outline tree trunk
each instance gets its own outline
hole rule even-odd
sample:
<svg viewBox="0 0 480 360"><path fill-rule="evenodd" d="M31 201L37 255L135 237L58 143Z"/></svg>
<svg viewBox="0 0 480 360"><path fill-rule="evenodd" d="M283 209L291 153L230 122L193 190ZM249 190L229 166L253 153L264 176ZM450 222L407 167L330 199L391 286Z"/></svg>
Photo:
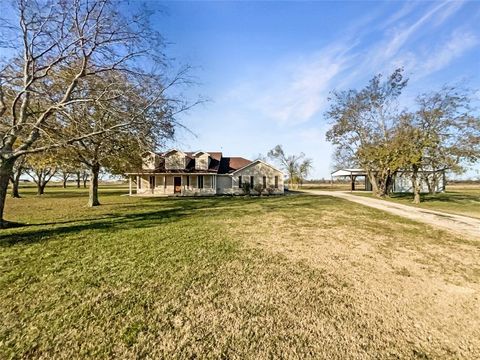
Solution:
<svg viewBox="0 0 480 360"><path fill-rule="evenodd" d="M419 204L421 200L420 197L420 188L418 180L418 168L417 166L413 166L412 169L412 185L414 196L413 203L415 204Z"/></svg>
<svg viewBox="0 0 480 360"><path fill-rule="evenodd" d="M13 167L16 159L10 159L4 160L3 158L0 162L0 228L3 228L7 226L7 222L4 219L4 211L5 203L7 195L8 184L13 173Z"/></svg>
<svg viewBox="0 0 480 360"><path fill-rule="evenodd" d="M43 195L45 190L46 184L46 183L41 181L40 179L39 182L37 184L37 195Z"/></svg>
<svg viewBox="0 0 480 360"><path fill-rule="evenodd" d="M19 193L19 188L20 174L14 174L12 181L12 197L15 198L21 198L20 194Z"/></svg>
<svg viewBox="0 0 480 360"><path fill-rule="evenodd" d="M438 183L438 178L436 173L435 172L431 174L431 176L430 180L431 181L427 181L428 185L429 194L433 196L436 192ZM428 180L428 178L426 179Z"/></svg>
<svg viewBox="0 0 480 360"><path fill-rule="evenodd" d="M64 177L63 180L63 188L67 188L67 181L68 179Z"/></svg>
<svg viewBox="0 0 480 360"><path fill-rule="evenodd" d="M389 170L385 180L384 196L390 196L392 187L393 187L393 176Z"/></svg>
<svg viewBox="0 0 480 360"><path fill-rule="evenodd" d="M80 188L81 180L80 172L78 172L76 173L77 177L77 181L76 179L77 184L77 188Z"/></svg>
<svg viewBox="0 0 480 360"><path fill-rule="evenodd" d="M376 175L371 171L369 170L367 170L367 175L369 179L370 183L372 187L372 193L376 196L380 196L379 191Z"/></svg>
<svg viewBox="0 0 480 360"><path fill-rule="evenodd" d="M100 204L99 200L98 199L98 180L99 176L100 166L98 163L94 163L91 169L90 185L89 190L89 197L88 206L90 207L99 206Z"/></svg>

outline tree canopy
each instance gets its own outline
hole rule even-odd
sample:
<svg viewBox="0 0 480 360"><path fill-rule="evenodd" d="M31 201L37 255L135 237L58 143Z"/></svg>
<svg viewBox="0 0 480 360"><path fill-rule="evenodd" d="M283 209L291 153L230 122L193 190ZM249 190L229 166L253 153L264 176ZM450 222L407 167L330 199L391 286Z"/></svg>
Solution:
<svg viewBox="0 0 480 360"><path fill-rule="evenodd" d="M327 140L332 142L336 148L335 160L339 163L349 162L366 170L374 192L378 196L387 196L391 190L393 175L400 171L411 172L415 203L420 201L419 193L421 180L426 182L430 191L434 191L438 182L437 173L433 170L446 169L456 172L461 172L466 164L476 162L480 157L480 118L471 105L471 92L458 86L445 86L436 91L419 95L416 99L414 107L407 109L398 107L398 99L408 82L402 69L398 69L383 81L381 75L375 75L364 89L333 92L330 100L330 106L326 114L332 125L326 135Z"/></svg>
<svg viewBox="0 0 480 360"><path fill-rule="evenodd" d="M150 26L149 18L151 14L144 9L134 12L119 12L119 2L113 0L43 1L20 0L11 4L13 19L0 19L0 48L9 50L0 60L0 221L3 227L3 212L7 186L17 159L24 155L36 153L40 154L52 149L69 146L76 146L83 141L106 134L110 138L114 132L121 133L130 128L136 128L147 116L163 124L166 118L175 126L175 115L195 105L184 100L177 90L174 95L171 89L191 84L188 74L188 67L175 71L171 69L164 53L165 42L162 36ZM78 113L92 108L101 109L117 121L97 122L95 126L79 120ZM150 132L152 143L157 142L152 138L165 134ZM139 131L135 136L140 138L143 134Z"/></svg>

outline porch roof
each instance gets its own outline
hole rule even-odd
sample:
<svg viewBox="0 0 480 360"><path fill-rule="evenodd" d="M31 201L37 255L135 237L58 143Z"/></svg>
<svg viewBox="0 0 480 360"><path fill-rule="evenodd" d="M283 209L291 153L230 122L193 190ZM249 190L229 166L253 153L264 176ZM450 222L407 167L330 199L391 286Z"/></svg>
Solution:
<svg viewBox="0 0 480 360"><path fill-rule="evenodd" d="M218 174L214 171L202 170L191 170L187 171L183 170L165 170L161 171L151 170L142 170L144 171L134 172L129 172L124 174L129 175L216 175Z"/></svg>
<svg viewBox="0 0 480 360"><path fill-rule="evenodd" d="M333 177L352 176L367 176L367 174L366 170L358 168L353 168L355 169L340 169L336 171L331 173L332 178Z"/></svg>

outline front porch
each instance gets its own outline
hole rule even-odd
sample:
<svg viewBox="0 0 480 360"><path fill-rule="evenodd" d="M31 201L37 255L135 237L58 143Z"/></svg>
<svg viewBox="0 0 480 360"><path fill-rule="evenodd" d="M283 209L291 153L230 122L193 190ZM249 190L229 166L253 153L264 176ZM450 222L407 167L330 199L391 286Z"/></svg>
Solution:
<svg viewBox="0 0 480 360"><path fill-rule="evenodd" d="M128 174L129 180L129 195L148 196L209 196L216 194L216 175L210 174Z"/></svg>

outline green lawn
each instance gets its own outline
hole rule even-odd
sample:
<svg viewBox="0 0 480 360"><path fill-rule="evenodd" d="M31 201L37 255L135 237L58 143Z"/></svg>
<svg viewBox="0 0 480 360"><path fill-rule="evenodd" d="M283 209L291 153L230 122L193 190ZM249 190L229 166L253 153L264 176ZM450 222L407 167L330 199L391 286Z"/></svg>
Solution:
<svg viewBox="0 0 480 360"><path fill-rule="evenodd" d="M433 195L425 194L421 194L421 203L417 205L412 203L413 198L413 194L392 194L388 200L408 205L416 206L422 208L441 211L454 214L464 215L472 217L480 218L480 185L448 185L446 192ZM367 196L373 196L370 192L366 193L352 192L356 195Z"/></svg>
<svg viewBox="0 0 480 360"><path fill-rule="evenodd" d="M110 187L101 190L101 208L86 208L86 190L47 188L47 195L37 198L29 188L22 199L8 199L5 217L28 225L0 231L0 358L209 358L237 359L306 358L480 358L480 243L358 205L330 197L299 195L276 197L180 199L125 197L126 188Z"/></svg>

